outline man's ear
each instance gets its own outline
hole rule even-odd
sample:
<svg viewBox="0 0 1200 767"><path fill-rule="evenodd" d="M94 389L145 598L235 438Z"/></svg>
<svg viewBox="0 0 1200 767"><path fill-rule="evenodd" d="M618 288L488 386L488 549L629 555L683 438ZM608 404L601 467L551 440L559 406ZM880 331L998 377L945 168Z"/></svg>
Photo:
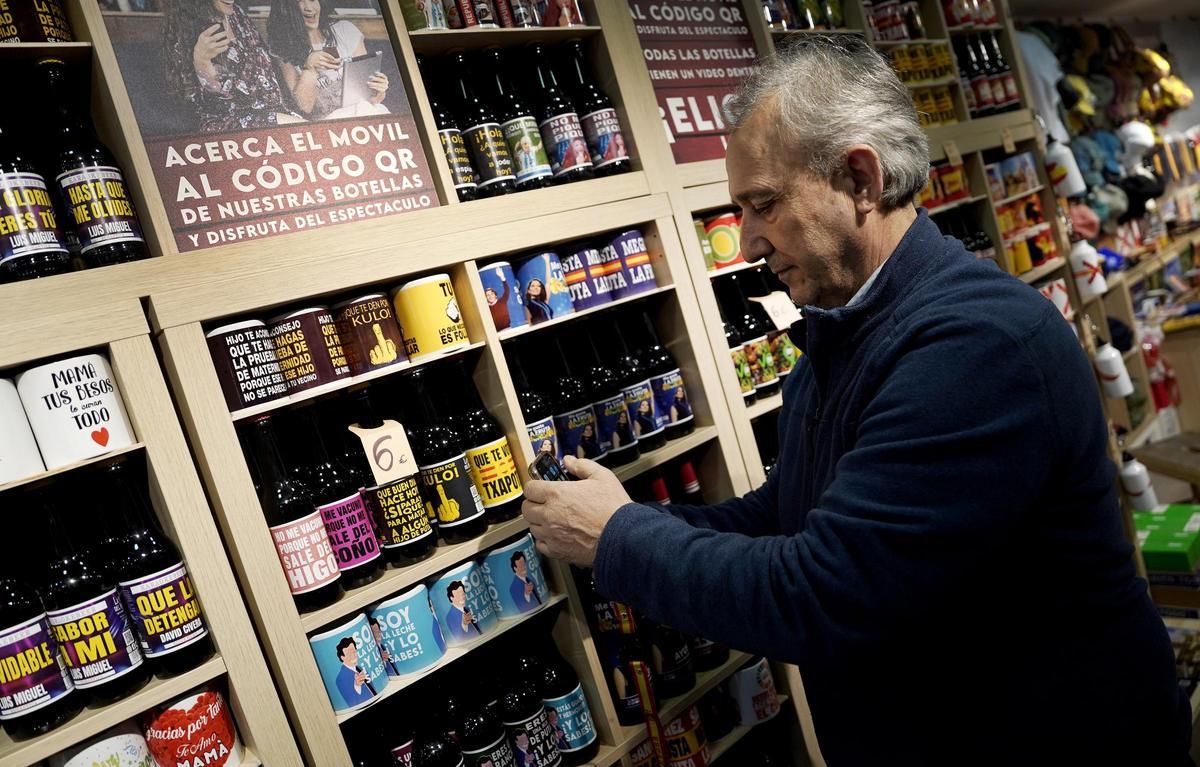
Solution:
<svg viewBox="0 0 1200 767"><path fill-rule="evenodd" d="M871 146L860 144L851 147L846 154L844 170L850 181L850 190L858 214L864 214L874 211L879 207L884 185L883 171L878 153Z"/></svg>

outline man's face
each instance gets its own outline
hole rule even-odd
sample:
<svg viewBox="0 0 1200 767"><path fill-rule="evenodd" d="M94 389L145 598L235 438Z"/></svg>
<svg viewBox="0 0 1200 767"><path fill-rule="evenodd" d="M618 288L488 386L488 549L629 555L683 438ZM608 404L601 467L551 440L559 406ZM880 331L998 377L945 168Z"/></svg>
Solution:
<svg viewBox="0 0 1200 767"><path fill-rule="evenodd" d="M450 593L450 601L455 607L461 610L466 605L465 588L463 587L459 587Z"/></svg>
<svg viewBox="0 0 1200 767"><path fill-rule="evenodd" d="M356 646L353 644L348 644L343 650L342 660L344 665L352 667L357 665L358 656Z"/></svg>
<svg viewBox="0 0 1200 767"><path fill-rule="evenodd" d="M523 751L527 751L529 747L529 740L528 735L523 732L516 734L515 741L518 748Z"/></svg>
<svg viewBox="0 0 1200 767"><path fill-rule="evenodd" d="M516 575L521 579L525 579L527 575L527 564L525 558L518 558L513 564L513 569Z"/></svg>
<svg viewBox="0 0 1200 767"><path fill-rule="evenodd" d="M830 308L846 304L861 282L849 268L861 251L857 244L858 226L854 202L844 187L852 185L848 178L820 179L802 167L802 159L781 148L785 145L777 129L779 121L775 106L768 104L760 106L730 138L726 161L731 198L742 207L741 251L746 262L764 261L788 288L792 299L799 304Z"/></svg>

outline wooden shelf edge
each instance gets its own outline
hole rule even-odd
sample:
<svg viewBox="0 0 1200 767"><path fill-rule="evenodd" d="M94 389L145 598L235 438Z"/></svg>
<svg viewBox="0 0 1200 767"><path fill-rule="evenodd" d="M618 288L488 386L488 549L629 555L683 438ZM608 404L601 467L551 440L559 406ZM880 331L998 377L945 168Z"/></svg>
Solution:
<svg viewBox="0 0 1200 767"><path fill-rule="evenodd" d="M622 482L626 481L644 472L661 465L717 438L719 430L714 426L698 427L690 434L667 442L663 447L643 455L626 465L614 467L613 471Z"/></svg>
<svg viewBox="0 0 1200 767"><path fill-rule="evenodd" d="M998 200L994 200L994 206L1000 206L1005 205L1035 194L1045 189L1045 184L1040 184L1032 188L1016 194L1007 196Z"/></svg>
<svg viewBox="0 0 1200 767"><path fill-rule="evenodd" d="M433 666L403 678L389 679L384 691L377 696L371 705L338 714L336 718L339 725L374 707L387 698L426 678L440 669L461 658L505 633L561 603L567 600L566 593L553 594L540 609L526 613L515 619L498 623L495 629L471 644L448 648L442 658Z"/></svg>
<svg viewBox="0 0 1200 767"><path fill-rule="evenodd" d="M941 214L970 204L988 199L987 195L974 195L959 199L931 208L926 209L927 215L932 216Z"/></svg>
<svg viewBox="0 0 1200 767"><path fill-rule="evenodd" d="M614 746L601 745L592 761L587 763L586 767L609 767L619 762L625 754Z"/></svg>
<svg viewBox="0 0 1200 767"><path fill-rule="evenodd" d="M373 603L381 601L417 584L427 578L449 569L502 542L527 530L529 525L522 516L489 528L481 537L464 543L439 547L431 557L407 567L386 570L384 574L374 582L348 591L336 602L323 608L301 615L301 623L305 633L310 633L361 609Z"/></svg>
<svg viewBox="0 0 1200 767"><path fill-rule="evenodd" d="M549 327L553 327L612 308L666 293L673 292L676 287L672 284L667 284L632 295L623 297L601 305L573 312L567 315L536 324L529 324L498 332L498 336L501 341L505 341L539 331Z"/></svg>
<svg viewBox="0 0 1200 767"><path fill-rule="evenodd" d="M746 416L748 419L753 420L778 409L782 406L782 392L763 399L759 400L745 408Z"/></svg>
<svg viewBox="0 0 1200 767"><path fill-rule="evenodd" d="M215 656L196 668L177 676L165 679L153 678L139 691L122 700L99 709L86 709L69 722L40 737L24 741L13 741L5 734L0 734L0 767L27 767L81 742L149 709L183 695L192 689L226 673L225 663L220 656Z"/></svg>
<svg viewBox="0 0 1200 767"><path fill-rule="evenodd" d="M758 262L754 263L746 262L742 262L734 265L717 269L708 270L707 274L710 279L714 279L741 271L759 267L765 266L765 262Z"/></svg>
<svg viewBox="0 0 1200 767"><path fill-rule="evenodd" d="M131 445L113 450L104 454L73 463L0 485L0 493L5 491L70 472L126 454L146 449L144 443L137 442Z"/></svg>
<svg viewBox="0 0 1200 767"><path fill-rule="evenodd" d="M1062 268L1066 265L1066 259L1061 256L1056 256L1020 275L1019 279L1028 284L1032 284L1048 276Z"/></svg>
<svg viewBox="0 0 1200 767"><path fill-rule="evenodd" d="M729 195L728 184L724 181L716 181L711 183L690 187L683 190L685 205L694 214L703 212L722 207L736 207Z"/></svg>
<svg viewBox="0 0 1200 767"><path fill-rule="evenodd" d="M774 717L752 725L739 725L725 736L709 744L709 765L723 755L757 726L772 721L777 717L783 715L786 710L784 706L789 702L790 698L787 694L781 694L777 696L780 706L780 710Z"/></svg>

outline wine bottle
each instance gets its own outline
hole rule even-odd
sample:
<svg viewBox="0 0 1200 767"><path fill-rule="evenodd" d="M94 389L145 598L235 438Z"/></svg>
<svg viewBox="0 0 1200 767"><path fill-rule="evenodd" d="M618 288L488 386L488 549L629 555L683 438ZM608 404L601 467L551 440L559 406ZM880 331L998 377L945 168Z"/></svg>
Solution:
<svg viewBox="0 0 1200 767"><path fill-rule="evenodd" d="M577 336L580 341L574 348L577 356L577 368L586 378L586 382L592 394L592 405L595 416L601 448L607 451L607 465L614 466L629 464L639 456L639 450L630 415L615 371L603 364L595 342L596 328L584 325Z"/></svg>
<svg viewBox="0 0 1200 767"><path fill-rule="evenodd" d="M0 283L50 276L70 270L70 254L58 220L50 188L34 163L23 151L20 139L11 128L0 123L0 221L9 222L0 229Z"/></svg>
<svg viewBox="0 0 1200 767"><path fill-rule="evenodd" d="M740 325L732 320L733 315L724 290L718 290L716 293L719 315L722 322L723 331L733 367L745 405L753 404L757 398L754 382L746 356L746 343L749 339Z"/></svg>
<svg viewBox="0 0 1200 767"><path fill-rule="evenodd" d="M557 390L555 422L555 430L562 454L580 458L586 458L605 464L607 452L599 438L591 390L583 380L576 375L565 351L562 335L556 334L553 343L556 350L559 374L555 381Z"/></svg>
<svg viewBox="0 0 1200 767"><path fill-rule="evenodd" d="M572 40L566 44L569 60L568 67L568 87L572 92L572 97L580 113L579 117L591 156L592 163L596 177L610 176L630 171L632 166L618 116L609 97L594 83L582 40Z"/></svg>
<svg viewBox="0 0 1200 767"><path fill-rule="evenodd" d="M662 345L648 312L642 310L640 314L642 334L646 344L638 353L639 358L648 366L651 374L650 383L654 392L656 413L659 423L664 427L667 440L677 439L694 431L695 425L693 410L688 399L684 379L674 358L666 347Z"/></svg>
<svg viewBox="0 0 1200 767"><path fill-rule="evenodd" d="M554 407L552 398L535 388L527 372L526 362L529 358L529 348L522 343L514 342L509 345L510 352L507 356L518 399L526 425L527 437L535 455L540 452L547 452L558 458L562 457L556 433L553 411Z"/></svg>
<svg viewBox="0 0 1200 767"><path fill-rule="evenodd" d="M518 678L510 681L498 701L500 718L507 733L518 764L535 764L541 767L557 767L564 763L557 747L554 730L550 724L547 708L533 683L526 679Z"/></svg>
<svg viewBox="0 0 1200 767"><path fill-rule="evenodd" d="M777 376L781 380L792 372L801 355L800 350L792 343L788 329L778 331L763 305L758 302L750 301L762 324L768 329L768 343ZM773 291L766 278L767 272L762 268L746 271L747 288L749 296L766 296Z"/></svg>
<svg viewBox="0 0 1200 767"><path fill-rule="evenodd" d="M458 746L448 734L432 731L423 734L417 742L413 761L414 767L464 767L463 755Z"/></svg>
<svg viewBox="0 0 1200 767"><path fill-rule="evenodd" d="M463 52L450 53L448 58L460 115L459 123L463 129L478 177L477 196L490 197L516 192L516 178L513 171L513 163L503 131L496 117L490 108L477 97L471 84L474 78Z"/></svg>
<svg viewBox="0 0 1200 767"><path fill-rule="evenodd" d="M0 576L0 658L8 659L23 658L17 669L5 668L5 695L0 695L0 718L7 734L14 740L26 740L50 731L76 716L82 708L82 696L75 693L75 685L59 654L58 645L41 599L32 587L7 572Z"/></svg>
<svg viewBox="0 0 1200 767"><path fill-rule="evenodd" d="M494 74L489 80L492 89L489 95L502 130L513 162L517 190L524 190L544 188L552 184L553 172L536 119L532 111L512 86L509 67L500 48L488 48L483 55L483 69Z"/></svg>
<svg viewBox="0 0 1200 767"><path fill-rule="evenodd" d="M641 453L646 453L661 447L666 443L665 427L668 417L659 417L654 385L651 380L653 372L648 364L634 348L630 340L636 336L636 330L631 327L633 321L628 317L620 317L614 324L612 338L615 358L613 367L625 373L619 381Z"/></svg>
<svg viewBox="0 0 1200 767"><path fill-rule="evenodd" d="M732 311L732 321L740 325L745 342L746 359L757 396L763 398L778 393L780 386L768 340L769 323L764 322L754 313L746 296L745 284L740 275L736 273L724 277L721 287L727 299L726 307Z"/></svg>
<svg viewBox="0 0 1200 767"><path fill-rule="evenodd" d="M565 182L589 179L594 175L591 157L576 107L562 89L551 65L547 49L542 44L533 44L529 50L530 59L527 65L533 69L539 89L538 120L544 146L551 163L554 179L559 182Z"/></svg>
<svg viewBox="0 0 1200 767"><path fill-rule="evenodd" d="M1003 106L1003 111L1011 111L1020 107L1020 96L1012 69L1004 58L994 31L988 31L985 36L981 34L982 44L989 53L991 59L994 63L1000 79L1003 84L1005 99ZM992 93L996 92L995 85Z"/></svg>
<svg viewBox="0 0 1200 767"><path fill-rule="evenodd" d="M246 443L244 447L255 475L259 501L292 596L301 612L325 606L337 600L343 592L337 560L320 512L315 506L311 492L306 484L290 475L281 457L274 423L270 415L262 415L253 419L243 433Z"/></svg>
<svg viewBox="0 0 1200 767"><path fill-rule="evenodd" d="M426 87L429 100L431 113L438 131L439 139L448 164L455 190L459 200L464 202L473 200L477 197L478 175L471 163L467 142L458 125L458 118L443 105L436 95L439 89L431 76L431 72L423 56L417 54L416 61Z"/></svg>
<svg viewBox="0 0 1200 767"><path fill-rule="evenodd" d="M598 750L599 743L588 703L577 673L562 657L552 643L546 642L539 682L542 699L547 710L557 746L566 765L582 765L590 763Z"/></svg>
<svg viewBox="0 0 1200 767"><path fill-rule="evenodd" d="M504 726L483 701L476 701L475 705L471 706L458 717L457 733L467 767L477 767L488 764L497 766L518 764Z"/></svg>
<svg viewBox="0 0 1200 767"><path fill-rule="evenodd" d="M659 699L676 697L690 691L695 685L695 672L692 664L690 647L686 637L680 632L668 626L641 620L641 626L650 650L651 670L654 689Z"/></svg>

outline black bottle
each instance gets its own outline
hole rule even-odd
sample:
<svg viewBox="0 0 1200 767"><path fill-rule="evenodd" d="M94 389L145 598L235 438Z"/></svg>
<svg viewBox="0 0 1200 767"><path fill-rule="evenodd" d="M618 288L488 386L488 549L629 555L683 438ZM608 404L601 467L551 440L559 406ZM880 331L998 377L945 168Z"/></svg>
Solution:
<svg viewBox="0 0 1200 767"><path fill-rule="evenodd" d="M557 390L557 403L554 419L559 445L563 455L589 459L603 464L607 463L607 449L601 440L592 403L595 399L587 383L577 374L566 353L562 335L558 333L553 340L557 356L559 374L554 382Z"/></svg>
<svg viewBox="0 0 1200 767"><path fill-rule="evenodd" d="M307 403L293 412L301 424L304 437L296 442L304 446L305 458L302 467L315 505L321 513L338 563L343 589L355 588L375 581L383 574L385 566L371 512L360 492L356 475L333 458L326 444L314 404Z"/></svg>
<svg viewBox="0 0 1200 767"><path fill-rule="evenodd" d="M660 699L677 697L691 690L695 685L695 672L692 664L690 647L687 638L680 632L668 626L641 621L641 625L650 649L651 669L655 693Z"/></svg>
<svg viewBox="0 0 1200 767"><path fill-rule="evenodd" d="M756 401L757 397L753 379L746 356L746 342L750 340L742 327L731 319L734 315L728 304L724 290L716 290L716 296L725 339L743 399L743 403L748 406Z"/></svg>
<svg viewBox="0 0 1200 767"><path fill-rule="evenodd" d="M729 647L701 637L690 637L689 642L693 667L696 672L708 671L717 668L729 660Z"/></svg>
<svg viewBox="0 0 1200 767"><path fill-rule="evenodd" d="M630 329L630 319L622 316L614 324L610 355L614 358L613 367L617 370L621 387L638 442L640 452L644 454L664 446L666 441L665 422L658 414L654 388L651 381L652 372L635 348L631 340L638 334Z"/></svg>
<svg viewBox="0 0 1200 767"><path fill-rule="evenodd" d="M115 579L92 554L85 536L90 527L84 511L90 511L89 498L81 489L74 488L57 495L47 485L39 484L28 490L42 507L48 530L51 552L41 592L50 625L59 643L60 656L76 686L76 695L92 704L107 704L128 696L145 685L152 674L129 624L130 619Z"/></svg>
<svg viewBox="0 0 1200 767"><path fill-rule="evenodd" d="M483 701L479 701L460 713L456 730L465 761L471 767L490 762L496 766L517 764L505 729L496 716Z"/></svg>
<svg viewBox="0 0 1200 767"><path fill-rule="evenodd" d="M268 414L254 418L243 433L245 451L255 475L260 505L276 545L285 577L298 609L302 612L325 606L337 600L343 592L337 561L320 513L316 508L310 491L306 484L290 476L282 460L272 418ZM308 541L301 556L297 556L293 543L301 539Z"/></svg>
<svg viewBox="0 0 1200 767"><path fill-rule="evenodd" d="M421 493L421 482L415 466L377 484L371 468L371 460L359 438L350 431L351 427L369 430L384 428L384 421L374 408L370 390L364 386L351 390L348 405L342 410L342 428L351 446L360 487L360 493L370 509L382 547L383 556L394 567L404 567L426 559L434 553L437 544L436 525L428 516ZM413 427L404 425L402 429L411 446L413 439ZM386 433L377 439L387 439ZM347 421L347 411L352 414Z"/></svg>
<svg viewBox="0 0 1200 767"><path fill-rule="evenodd" d="M510 69L500 48L490 48L484 52L482 59L483 71L491 71L494 75L488 80L491 87L488 96L494 107L493 111L499 122L511 157L518 190L538 189L551 186L553 173L533 111L514 89L509 73Z"/></svg>
<svg viewBox="0 0 1200 767"><path fill-rule="evenodd" d="M508 355L509 367L526 427L527 438L534 454L541 452L548 452L557 457L559 450L553 415L554 409L552 399L534 386L527 372L527 362L531 350L521 342L510 342Z"/></svg>
<svg viewBox="0 0 1200 767"><path fill-rule="evenodd" d="M72 719L80 711L84 701L82 695L76 693L74 683L63 665L57 650L57 643L47 619L45 607L34 589L6 573L0 579L0 657L10 658L23 651L27 662L19 675L5 673L7 699L0 711L5 714L4 729L13 740L24 740L41 735ZM33 634L17 639L9 638L15 634L25 634L32 628ZM23 709L22 713L13 715L18 706Z"/></svg>
<svg viewBox="0 0 1200 767"><path fill-rule="evenodd" d="M778 330L762 303L751 301L750 306L768 331L768 342L776 372L781 387L784 378L793 370L801 355L799 350L792 342L787 330ZM768 278L769 272L761 267L741 273L747 284L747 296L765 296L779 289L779 282Z"/></svg>
<svg viewBox="0 0 1200 767"><path fill-rule="evenodd" d="M464 53L460 51L449 54L447 60L452 73L455 94L458 101L459 123L462 127L478 178L477 196L490 197L516 192L516 179L511 155L501 127L491 108L476 96L471 84L474 78Z"/></svg>
<svg viewBox="0 0 1200 767"><path fill-rule="evenodd" d="M565 45L568 58L567 73L568 88L579 111L579 117L591 155L594 172L597 177L611 176L630 171L632 167L619 119L610 99L595 83L590 75L591 69L588 64L583 41L573 40Z"/></svg>
<svg viewBox="0 0 1200 767"><path fill-rule="evenodd" d="M532 680L518 678L510 681L498 701L499 715L507 733L518 764L524 764L526 755L533 754L537 758L533 763L543 767L556 767L564 763L557 747L554 730L551 726L548 713L541 696Z"/></svg>
<svg viewBox="0 0 1200 767"><path fill-rule="evenodd" d="M98 484L104 491L101 496L103 513L115 520L121 520L124 534L120 539L120 557L110 562L118 573L118 584L142 651L151 669L161 676L172 676L195 668L211 656L214 648L193 583L177 548L160 528L145 491L145 476L123 456L97 468Z"/></svg>
<svg viewBox="0 0 1200 767"><path fill-rule="evenodd" d="M31 160L22 150L21 141L10 128L0 125L0 211L0 219L8 219L12 223L0 229L0 283L49 276L69 271L71 258L54 205L52 188Z"/></svg>
<svg viewBox="0 0 1200 767"><path fill-rule="evenodd" d="M616 372L602 362L595 340L597 328L592 324L581 328L576 340L581 341L575 347L577 358L577 369L581 371L591 391L598 433L602 444L607 445L607 463L611 466L625 465L636 459L640 454L637 438Z"/></svg>
<svg viewBox="0 0 1200 767"><path fill-rule="evenodd" d="M458 746L448 734L433 730L425 732L417 739L413 762L414 767L464 767L464 758Z"/></svg>
<svg viewBox="0 0 1200 767"><path fill-rule="evenodd" d="M458 117L443 105L436 95L439 89L432 80L430 71L423 56L416 55L418 67L426 86L431 112L448 165L458 199L464 202L476 199L478 183L478 173L472 165L466 139L458 125Z"/></svg>
<svg viewBox="0 0 1200 767"><path fill-rule="evenodd" d="M427 515L437 520L439 534L447 543L456 544L476 538L486 532L488 524L481 499L472 480L460 432L447 424L447 414L437 412L431 388L436 385L429 380L427 369L419 368L408 375L407 382L414 396L409 400L407 410L411 437L410 444L418 465Z"/></svg>
<svg viewBox="0 0 1200 767"><path fill-rule="evenodd" d="M587 700L576 672L561 656L552 644L548 643L540 672L540 691L555 733L556 743L566 765L581 765L589 763L598 751L599 743Z"/></svg>
<svg viewBox="0 0 1200 767"><path fill-rule="evenodd" d="M52 168L57 175L57 186L81 246L81 256L87 266L94 267L143 259L149 256L127 184L110 151L98 140L92 127L73 106L77 102L67 85L67 72L64 62L58 59L43 59L37 63L38 84L45 102L56 107Z"/></svg>
<svg viewBox="0 0 1200 767"><path fill-rule="evenodd" d="M745 348L746 360L757 396L761 399L779 393L780 386L767 334L774 329L753 311L747 298L743 280L736 273L723 278L720 288L725 298L725 307L732 322L739 325Z"/></svg>
<svg viewBox="0 0 1200 767"><path fill-rule="evenodd" d="M550 62L548 50L541 44L530 45L528 66L536 73L536 82L540 90L533 100L536 106L539 126L546 152L550 160L555 180L560 183L589 179L594 175L591 157L576 107L562 89Z"/></svg>
<svg viewBox="0 0 1200 767"><path fill-rule="evenodd" d="M649 369L651 386L654 394L659 422L664 424L666 440L673 440L693 432L695 427L694 413L690 402L687 397L686 387L680 370L674 358L660 340L648 312L640 312L642 337L645 344L638 352L638 356Z"/></svg>
<svg viewBox="0 0 1200 767"><path fill-rule="evenodd" d="M972 91L974 106L971 117L984 117L995 113L995 104L991 80L974 48L965 36L957 36L952 40L962 79L967 80Z"/></svg>

